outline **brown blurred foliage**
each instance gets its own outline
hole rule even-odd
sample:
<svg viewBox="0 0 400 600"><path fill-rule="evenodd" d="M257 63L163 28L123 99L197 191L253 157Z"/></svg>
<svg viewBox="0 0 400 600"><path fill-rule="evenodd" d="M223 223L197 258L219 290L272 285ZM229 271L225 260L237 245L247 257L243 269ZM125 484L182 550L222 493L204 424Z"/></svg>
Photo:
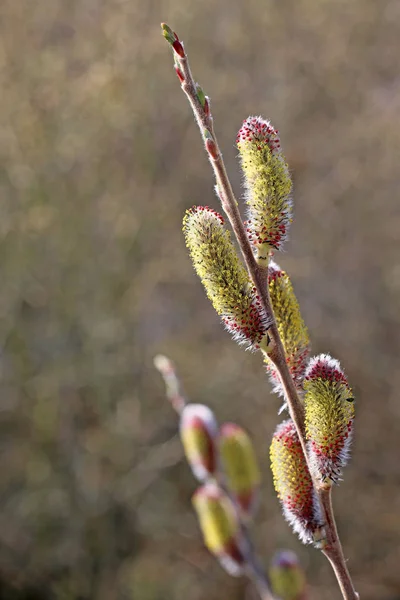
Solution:
<svg viewBox="0 0 400 600"><path fill-rule="evenodd" d="M211 405L219 419L235 420L252 432L264 471L263 500L254 535L265 564L279 546L295 549L307 571L312 600L340 597L328 564L316 550L301 547L283 520L272 488L268 455L269 439L278 420L279 401L271 395L260 358L236 347L222 329L190 265L180 230L184 209L196 202L218 206L201 140L172 68L171 52L160 34L159 21L168 21L185 41L196 78L211 97L216 129L237 194L241 192L233 139L247 114L263 114L278 127L295 182L295 218L290 246L279 261L291 273L316 352L328 351L341 360L357 393L357 424L353 458L334 500L346 556L362 599L400 599L399 388L400 214L398 192L400 145L400 3L396 0L251 0L247 2L102 0L2 0L0 7L0 237L1 451L0 574L2 598L186 600L251 598L242 581L230 580L204 549L189 499L196 486L182 458L175 415L165 400L161 379L152 366L152 357L160 351L174 359L191 399Z"/></svg>

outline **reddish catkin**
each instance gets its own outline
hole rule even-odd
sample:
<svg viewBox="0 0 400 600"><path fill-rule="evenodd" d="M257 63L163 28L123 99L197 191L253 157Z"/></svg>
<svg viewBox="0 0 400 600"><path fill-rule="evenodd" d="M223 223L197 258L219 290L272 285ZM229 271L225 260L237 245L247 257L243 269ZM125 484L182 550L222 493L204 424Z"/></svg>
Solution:
<svg viewBox="0 0 400 600"><path fill-rule="evenodd" d="M207 406L200 404L187 404L181 412L180 423L180 433L185 455L195 477L200 481L204 481L208 478L214 476L217 466L217 457L216 440L218 433L218 426L213 413Z"/></svg>
<svg viewBox="0 0 400 600"><path fill-rule="evenodd" d="M293 420L289 419L279 424L273 436L270 450L271 466L275 488L282 507L284 516L303 543L318 543L322 540L321 529L322 524L319 504L317 500L312 481Z"/></svg>

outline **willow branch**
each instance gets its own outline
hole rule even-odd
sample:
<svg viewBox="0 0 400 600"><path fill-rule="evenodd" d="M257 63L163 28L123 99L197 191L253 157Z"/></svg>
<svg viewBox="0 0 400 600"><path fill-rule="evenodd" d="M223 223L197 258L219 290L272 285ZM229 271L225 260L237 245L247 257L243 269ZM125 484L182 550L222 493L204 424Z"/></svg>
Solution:
<svg viewBox="0 0 400 600"><path fill-rule="evenodd" d="M183 44L175 33L166 25L162 24L163 34L174 50L175 69L182 87L192 108L194 116L199 127L204 143L217 183L216 188L223 209L229 221L236 238L250 277L256 289L263 311L270 319L269 334L271 343L268 352L268 357L274 364L279 374L284 390L289 413L295 425L304 454L308 463L304 422L304 410L287 364L283 345L278 330L271 305L267 283L268 268L259 265L256 261L239 211L238 204L232 189L215 133L209 99L193 78ZM324 552L331 564L337 578L344 600L358 600L358 596L353 587L343 554L335 523L329 494L320 489L318 481L314 480L314 486L318 495L326 524L327 536L327 547Z"/></svg>

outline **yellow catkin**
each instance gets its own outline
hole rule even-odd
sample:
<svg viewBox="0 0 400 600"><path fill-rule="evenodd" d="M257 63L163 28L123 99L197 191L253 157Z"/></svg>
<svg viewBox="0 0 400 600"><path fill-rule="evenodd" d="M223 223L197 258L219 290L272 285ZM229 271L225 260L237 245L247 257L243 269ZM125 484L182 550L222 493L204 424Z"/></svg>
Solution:
<svg viewBox="0 0 400 600"><path fill-rule="evenodd" d="M238 575L242 572L243 558L240 548L241 540L241 535L238 521L234 507L231 501L225 493L214 483L208 483L196 491L192 499L192 502L198 517L205 544L209 551L219 559L223 567L232 575Z"/></svg>
<svg viewBox="0 0 400 600"><path fill-rule="evenodd" d="M287 273L279 268L275 263L271 261L268 271L268 283L271 302L280 336L284 347L287 363L297 389L301 389L309 355L310 347L308 332L300 312L300 308L289 277ZM267 366L274 387L274 391L283 395L283 391L278 374L273 364L266 358Z"/></svg>
<svg viewBox="0 0 400 600"><path fill-rule="evenodd" d="M215 474L217 467L217 455L216 440L218 433L218 425L213 413L207 406L200 404L186 404L181 413L180 422L180 434L186 457L194 475L199 481L204 481Z"/></svg>
<svg viewBox="0 0 400 600"><path fill-rule="evenodd" d="M288 167L281 150L279 135L269 122L259 117L250 117L244 121L238 133L236 141L240 156L246 191L246 201L248 209L247 230L250 242L254 245L256 259L262 264L266 264L272 250L281 250L287 237L289 226L292 219L292 205L291 196L292 184Z"/></svg>
<svg viewBox="0 0 400 600"><path fill-rule="evenodd" d="M261 478L259 466L251 439L243 429L234 423L226 423L221 426L219 438L219 451L222 469L225 475L227 487L239 506L244 516L250 516L255 505L257 499Z"/></svg>
<svg viewBox="0 0 400 600"><path fill-rule="evenodd" d="M231 240L229 232L225 229L223 217L208 207L197 206L187 211L184 218L183 227L185 238L195 269L203 284L208 296L227 329L233 336L235 340L254 350L259 348L268 349L269 338L267 332L271 320L265 314L255 290L243 265L239 259Z"/></svg>
<svg viewBox="0 0 400 600"><path fill-rule="evenodd" d="M306 590L306 580L304 572L295 553L289 550L281 550L274 555L271 566L269 570L270 581L273 594L282 600L305 600Z"/></svg>
<svg viewBox="0 0 400 600"><path fill-rule="evenodd" d="M325 354L321 354L311 360L305 375L304 386L305 393L304 397L306 434L311 467L314 475L319 478L323 486L328 487L340 479L342 470L348 461L353 430L354 410L354 399L352 391L338 361Z"/></svg>

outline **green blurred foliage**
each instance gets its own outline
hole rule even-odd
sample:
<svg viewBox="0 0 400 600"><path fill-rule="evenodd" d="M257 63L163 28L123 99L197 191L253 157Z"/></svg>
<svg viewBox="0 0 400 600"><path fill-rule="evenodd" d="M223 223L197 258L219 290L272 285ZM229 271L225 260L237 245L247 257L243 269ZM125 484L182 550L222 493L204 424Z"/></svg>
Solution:
<svg viewBox="0 0 400 600"><path fill-rule="evenodd" d="M254 535L265 562L279 546L296 549L307 572L311 600L337 598L339 594L328 564L317 551L301 547L280 515L269 472L268 445L278 419L279 400L272 396L260 358L236 347L222 329L190 265L180 230L184 209L197 202L217 206L209 167L192 117L173 70L171 52L160 34L159 21L167 20L185 41L195 76L211 97L216 129L236 191L241 194L234 144L237 129L248 114L262 114L278 126L295 183L295 219L288 251L279 261L290 272L316 352L328 351L341 360L357 393L357 424L353 460L334 499L345 552L362 599L400 599L400 508L398 456L400 313L398 162L400 154L400 76L399 72L400 4L395 0L275 0L221 1L55 0L2 0L0 7L0 251L1 434L0 589L1 598L187 600L252 597L244 582L229 579L204 549L190 501L195 485L182 457L175 414L165 400L162 383L151 362L159 351L174 359L191 399L209 404L220 419L235 420L253 434L263 471L263 499Z"/></svg>

